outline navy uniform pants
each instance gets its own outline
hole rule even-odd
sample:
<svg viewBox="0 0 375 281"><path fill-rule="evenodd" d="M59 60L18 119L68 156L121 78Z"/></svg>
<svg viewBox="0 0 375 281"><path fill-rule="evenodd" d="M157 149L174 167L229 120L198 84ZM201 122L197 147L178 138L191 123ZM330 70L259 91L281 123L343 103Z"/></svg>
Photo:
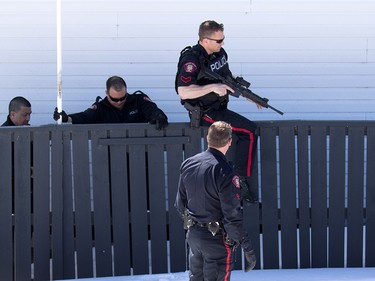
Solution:
<svg viewBox="0 0 375 281"><path fill-rule="evenodd" d="M234 262L234 253L231 247L226 244L222 233L220 230L214 237L206 227L195 225L188 229L186 236L189 247L189 281L229 281Z"/></svg>
<svg viewBox="0 0 375 281"><path fill-rule="evenodd" d="M237 113L227 109L222 109L218 110L213 110L208 113L203 115L201 125L204 126L209 126L213 123L217 121L224 121L228 123L232 126L232 132L236 135L238 139L236 144L236 150L234 162L235 166L235 170L242 176L246 177L250 177L252 174L256 175L257 170L255 165L253 165L256 159L257 150L256 152L257 137L255 133L257 129L257 125L243 116Z"/></svg>

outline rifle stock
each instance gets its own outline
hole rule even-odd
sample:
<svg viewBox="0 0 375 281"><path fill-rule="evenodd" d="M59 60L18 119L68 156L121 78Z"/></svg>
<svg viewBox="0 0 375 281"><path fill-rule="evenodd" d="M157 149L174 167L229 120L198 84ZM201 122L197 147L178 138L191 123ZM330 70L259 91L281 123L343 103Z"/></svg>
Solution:
<svg viewBox="0 0 375 281"><path fill-rule="evenodd" d="M213 80L218 80L225 84L234 90L234 93L229 91L229 94L236 97L242 96L245 98L249 99L262 107L269 108L273 110L281 115L285 114L284 113L268 104L268 98L263 98L254 93L249 89L250 83L245 80L241 77L239 81L234 80L233 78L229 78L223 77L217 73L212 71L206 67L202 67L200 75Z"/></svg>

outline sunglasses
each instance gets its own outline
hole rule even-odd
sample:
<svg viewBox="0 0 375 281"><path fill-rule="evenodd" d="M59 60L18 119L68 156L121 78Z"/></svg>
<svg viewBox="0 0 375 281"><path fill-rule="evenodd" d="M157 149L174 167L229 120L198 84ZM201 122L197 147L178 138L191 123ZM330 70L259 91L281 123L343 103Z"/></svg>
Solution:
<svg viewBox="0 0 375 281"><path fill-rule="evenodd" d="M214 39L206 37L206 39L213 41L214 41L218 44L220 44L224 41L225 37L221 39Z"/></svg>
<svg viewBox="0 0 375 281"><path fill-rule="evenodd" d="M114 102L119 102L125 100L127 95L125 94L123 97L119 98L115 98L111 96L108 94L109 98Z"/></svg>

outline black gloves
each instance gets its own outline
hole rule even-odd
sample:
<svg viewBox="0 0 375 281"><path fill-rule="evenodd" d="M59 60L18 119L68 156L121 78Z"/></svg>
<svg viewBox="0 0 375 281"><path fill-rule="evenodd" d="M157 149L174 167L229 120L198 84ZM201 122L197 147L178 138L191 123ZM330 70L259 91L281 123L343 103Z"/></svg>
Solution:
<svg viewBox="0 0 375 281"><path fill-rule="evenodd" d="M54 113L53 114L53 118L55 121L59 120L59 119L61 115L62 121L64 123L68 122L68 116L65 111L58 112L58 110L56 106Z"/></svg>
<svg viewBox="0 0 375 281"><path fill-rule="evenodd" d="M255 267L256 263L256 256L254 250L249 250L251 251L246 251L244 252L245 258L245 272L247 272L251 270Z"/></svg>
<svg viewBox="0 0 375 281"><path fill-rule="evenodd" d="M158 130L161 130L167 127L168 125L168 120L166 115L162 113L158 113L150 122L151 124L155 124L155 128Z"/></svg>

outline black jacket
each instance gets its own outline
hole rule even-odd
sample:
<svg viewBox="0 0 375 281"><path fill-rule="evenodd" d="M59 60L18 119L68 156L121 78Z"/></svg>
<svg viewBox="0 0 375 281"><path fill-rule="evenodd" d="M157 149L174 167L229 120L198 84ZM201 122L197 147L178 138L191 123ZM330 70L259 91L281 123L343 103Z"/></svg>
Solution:
<svg viewBox="0 0 375 281"><path fill-rule="evenodd" d="M202 86L204 85L216 83L220 83L222 82L209 79L199 74L202 67L208 67L208 68L224 77L233 76L229 68L228 60L228 56L225 50L222 47L219 52L208 55L205 49L199 44L198 44L185 51L182 51L179 61L176 77L176 91L178 86L189 86L193 84ZM218 109L222 107L226 108L229 99L228 95L221 97L213 92L198 98L182 100L182 103L187 102L193 105L199 105L204 109Z"/></svg>
<svg viewBox="0 0 375 281"><path fill-rule="evenodd" d="M73 114L69 114L73 124L82 124L105 123L144 123L149 122L154 119L157 115L161 114L165 115L163 111L157 107L157 105L145 94L140 91L138 91L132 94L127 94L126 102L122 110L114 108L109 102L107 98L101 99L98 97L95 103L89 108L82 112Z"/></svg>
<svg viewBox="0 0 375 281"><path fill-rule="evenodd" d="M9 116L8 114L7 119L1 126L15 126L15 125L11 120Z"/></svg>
<svg viewBox="0 0 375 281"><path fill-rule="evenodd" d="M248 234L243 225L243 212L241 204L241 194L239 177L233 173L232 167L228 163L224 154L213 148L208 148L207 150L185 160L181 166L180 176L175 206L182 217L186 209L197 223L222 222L225 230L231 238L241 243L244 250L250 250L252 247Z"/></svg>

